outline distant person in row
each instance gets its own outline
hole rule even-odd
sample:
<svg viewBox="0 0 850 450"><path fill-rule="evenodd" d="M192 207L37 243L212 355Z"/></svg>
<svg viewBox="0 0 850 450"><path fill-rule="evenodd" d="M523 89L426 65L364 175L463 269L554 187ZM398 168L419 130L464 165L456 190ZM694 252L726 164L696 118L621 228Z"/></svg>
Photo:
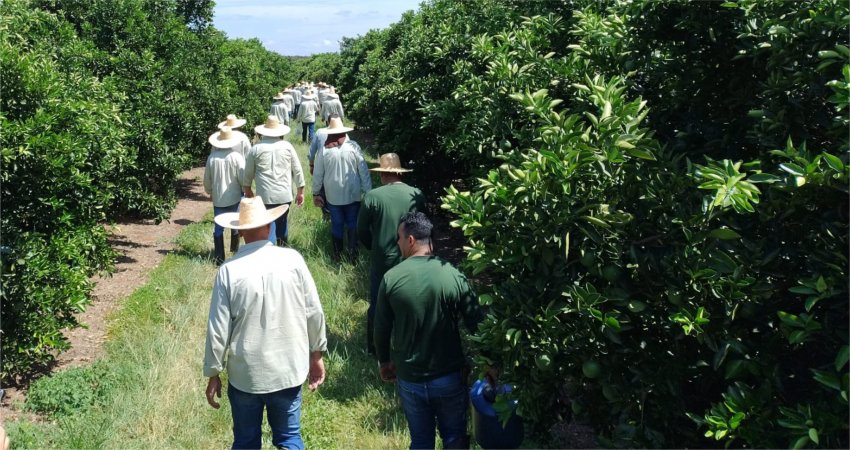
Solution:
<svg viewBox="0 0 850 450"><path fill-rule="evenodd" d="M401 217L397 230L397 243L404 260L385 274L380 285L375 320L374 340L379 362L379 371L383 382L398 382L398 391L407 420L411 438L410 449L435 449L435 428L439 429L444 449L469 448L469 439L466 432L469 395L462 373L466 365L459 330L460 319L471 333L475 331L482 317L477 298L465 277L447 261L433 255L432 240L433 225L422 212L411 212Z"/></svg>
<svg viewBox="0 0 850 450"><path fill-rule="evenodd" d="M316 102L316 95L311 91L307 91L302 97L302 103L299 110L298 119L302 125L302 143L308 142L308 131L310 141L312 141L315 131L315 123L317 115L319 112L319 106Z"/></svg>
<svg viewBox="0 0 850 450"><path fill-rule="evenodd" d="M231 128L232 135L240 140L241 145L234 149L240 153L244 157L252 146L250 138L245 134L237 129L247 124L247 120L238 118L235 114L227 114L225 121L220 122L217 127L221 129L226 126Z"/></svg>
<svg viewBox="0 0 850 450"><path fill-rule="evenodd" d="M414 211L425 211L425 198L420 190L403 182L402 175L412 171L402 167L398 154L388 153L380 156L379 160L380 166L369 171L379 172L382 186L369 191L364 197L357 220L357 232L359 240L370 251L369 292L369 306L367 314L367 351L371 354L375 353L373 339L374 317L380 283L385 273L401 261L401 255L398 243L398 227L400 218L406 213Z"/></svg>
<svg viewBox="0 0 850 450"><path fill-rule="evenodd" d="M300 105L302 101L302 91L298 89L293 86L289 86L288 89L290 89L290 94L292 95L294 102L294 109L291 117L297 117L298 112Z"/></svg>
<svg viewBox="0 0 850 450"><path fill-rule="evenodd" d="M245 159L240 152L243 145L242 139L234 133L230 127L224 125L219 131L211 135L208 140L213 148L207 159L204 174L204 191L211 196L215 215L237 211L242 193L245 163ZM214 245L214 260L217 265L221 265L225 259L224 240L224 229L216 224L213 231ZM230 247L231 253L235 253L239 247L239 233L233 230L231 234Z"/></svg>
<svg viewBox="0 0 850 450"><path fill-rule="evenodd" d="M354 129L344 126L342 119L334 118L323 131L327 136L324 147L315 156L315 163L312 186L314 204L319 207L328 206L330 213L334 261L340 261L344 245L344 236L348 237L348 253L352 259L356 257L357 249L357 239L356 228L361 196L371 190L371 180L366 162L356 141L348 139L347 133Z"/></svg>
<svg viewBox="0 0 850 450"><path fill-rule="evenodd" d="M335 93L335 89L331 87L326 95L326 99L322 104L321 112L324 123L328 124L329 117L334 114L338 115L343 121L345 117L343 107L338 94Z"/></svg>
<svg viewBox="0 0 850 450"><path fill-rule="evenodd" d="M251 187L253 181L256 185L256 195L260 197L268 210L283 205L290 205L293 200L293 184L297 191L294 202L299 206L303 205L305 180L302 167L298 155L291 143L282 139L291 129L280 123L276 116L269 114L265 123L254 128L261 139L253 146L246 158L243 186L246 197L251 197L255 195ZM288 245L288 209L271 224L270 240L278 245Z"/></svg>
<svg viewBox="0 0 850 450"><path fill-rule="evenodd" d="M283 100L287 107L288 114L288 118L286 122L287 126L289 124L291 119L292 119L295 105L294 96L293 98L291 89L287 88L282 92L283 96Z"/></svg>
<svg viewBox="0 0 850 450"><path fill-rule="evenodd" d="M289 110L283 93L279 91L273 98L273 102L271 106L269 111L269 115L274 115L278 120L281 124L288 125L290 122Z"/></svg>
<svg viewBox="0 0 850 450"><path fill-rule="evenodd" d="M220 374L226 370L228 381L227 392L233 423L233 449L259 449L262 445L263 413L266 409L274 448L304 449L300 425L302 385L307 379L309 389L314 390L325 381L323 354L327 348L325 317L314 280L302 256L295 250L277 247L268 242L271 222L288 210L286 204L267 211L259 197L242 199L239 213L224 213L215 217L216 225L240 231L246 242L236 255L223 264L216 275L211 298L206 337L203 373L209 379L205 393L209 405L218 410L222 387Z"/></svg>

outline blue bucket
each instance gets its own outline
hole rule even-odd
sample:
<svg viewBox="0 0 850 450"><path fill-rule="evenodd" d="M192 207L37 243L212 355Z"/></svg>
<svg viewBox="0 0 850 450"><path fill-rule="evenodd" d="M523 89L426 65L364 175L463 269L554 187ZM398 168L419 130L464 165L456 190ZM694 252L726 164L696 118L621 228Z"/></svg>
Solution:
<svg viewBox="0 0 850 450"><path fill-rule="evenodd" d="M470 396L472 405L473 435L480 446L485 449L516 449L521 445L524 435L523 420L514 413L517 405L517 400L512 401L512 407L514 411L504 427L500 422L493 407L497 395L509 393L513 388L509 385L501 385L494 388L487 380L476 380L471 389Z"/></svg>

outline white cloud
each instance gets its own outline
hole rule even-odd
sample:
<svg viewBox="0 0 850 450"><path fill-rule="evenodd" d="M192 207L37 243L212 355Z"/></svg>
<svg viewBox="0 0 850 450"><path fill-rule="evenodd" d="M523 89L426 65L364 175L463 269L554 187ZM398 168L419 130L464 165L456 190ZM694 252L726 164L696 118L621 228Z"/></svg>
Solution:
<svg viewBox="0 0 850 450"><path fill-rule="evenodd" d="M323 45L328 46L332 46L334 43L331 41L326 39L322 41Z"/></svg>

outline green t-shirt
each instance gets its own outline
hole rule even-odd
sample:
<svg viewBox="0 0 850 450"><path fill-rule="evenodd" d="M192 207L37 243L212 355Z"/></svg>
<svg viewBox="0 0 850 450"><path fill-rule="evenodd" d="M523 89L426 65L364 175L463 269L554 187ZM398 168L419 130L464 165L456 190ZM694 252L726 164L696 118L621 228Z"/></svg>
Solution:
<svg viewBox="0 0 850 450"><path fill-rule="evenodd" d="M424 196L420 190L404 183L400 182L382 186L372 190L367 193L361 205L357 225L357 232L359 240L366 248L370 249L370 259L371 269L380 276L401 261L401 256L397 241L397 232L400 218L405 214L412 211L424 211L425 205Z"/></svg>
<svg viewBox="0 0 850 450"><path fill-rule="evenodd" d="M467 329L474 332L482 316L478 301L465 276L445 260L434 256L415 256L404 260L385 274L379 289L374 329L374 339L377 355L380 362L394 361L398 378L412 382L424 382L460 370L465 364L459 331L459 322L462 317Z"/></svg>

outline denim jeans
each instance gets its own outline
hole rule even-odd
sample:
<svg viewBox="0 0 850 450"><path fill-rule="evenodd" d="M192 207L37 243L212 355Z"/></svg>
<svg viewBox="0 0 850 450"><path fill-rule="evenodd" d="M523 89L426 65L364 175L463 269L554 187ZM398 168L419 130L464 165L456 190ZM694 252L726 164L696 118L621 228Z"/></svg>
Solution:
<svg viewBox="0 0 850 450"><path fill-rule="evenodd" d="M214 206L214 215L216 216L223 213L230 212L238 212L239 203L238 202L232 205L224 207L218 207ZM224 228L217 223L215 223L214 228L214 237L222 237L224 233ZM231 230L231 236L238 236L238 230Z"/></svg>
<svg viewBox="0 0 850 450"><path fill-rule="evenodd" d="M268 421L272 432L272 444L277 447L284 447L291 450L300 450L305 448L300 431L301 398L301 386L294 387L265 394L254 394L243 392L228 384L227 394L231 405L234 439L232 449L260 449L262 444L261 437L262 433L263 409L267 410Z"/></svg>
<svg viewBox="0 0 850 450"><path fill-rule="evenodd" d="M315 122L310 123L306 123L302 122L302 142L311 142L315 134ZM309 141L307 140L308 136L308 129L309 131Z"/></svg>
<svg viewBox="0 0 850 450"><path fill-rule="evenodd" d="M331 229L332 236L339 239L343 239L343 234L345 227L352 230L356 229L358 215L360 207L360 202L354 202L346 205L338 205L328 204L330 212Z"/></svg>
<svg viewBox="0 0 850 450"><path fill-rule="evenodd" d="M289 208L287 211L271 223L271 227L269 235L269 241L276 245L277 240L288 242L288 218ZM287 203L277 204L269 204L265 205L266 210L280 206L284 204L291 205L291 202Z"/></svg>
<svg viewBox="0 0 850 450"><path fill-rule="evenodd" d="M467 444L466 435L467 424L468 392L462 381L461 371L425 382L415 383L398 379L398 390L407 420L411 438L410 449L435 449L435 424L439 429L444 449L460 448Z"/></svg>

